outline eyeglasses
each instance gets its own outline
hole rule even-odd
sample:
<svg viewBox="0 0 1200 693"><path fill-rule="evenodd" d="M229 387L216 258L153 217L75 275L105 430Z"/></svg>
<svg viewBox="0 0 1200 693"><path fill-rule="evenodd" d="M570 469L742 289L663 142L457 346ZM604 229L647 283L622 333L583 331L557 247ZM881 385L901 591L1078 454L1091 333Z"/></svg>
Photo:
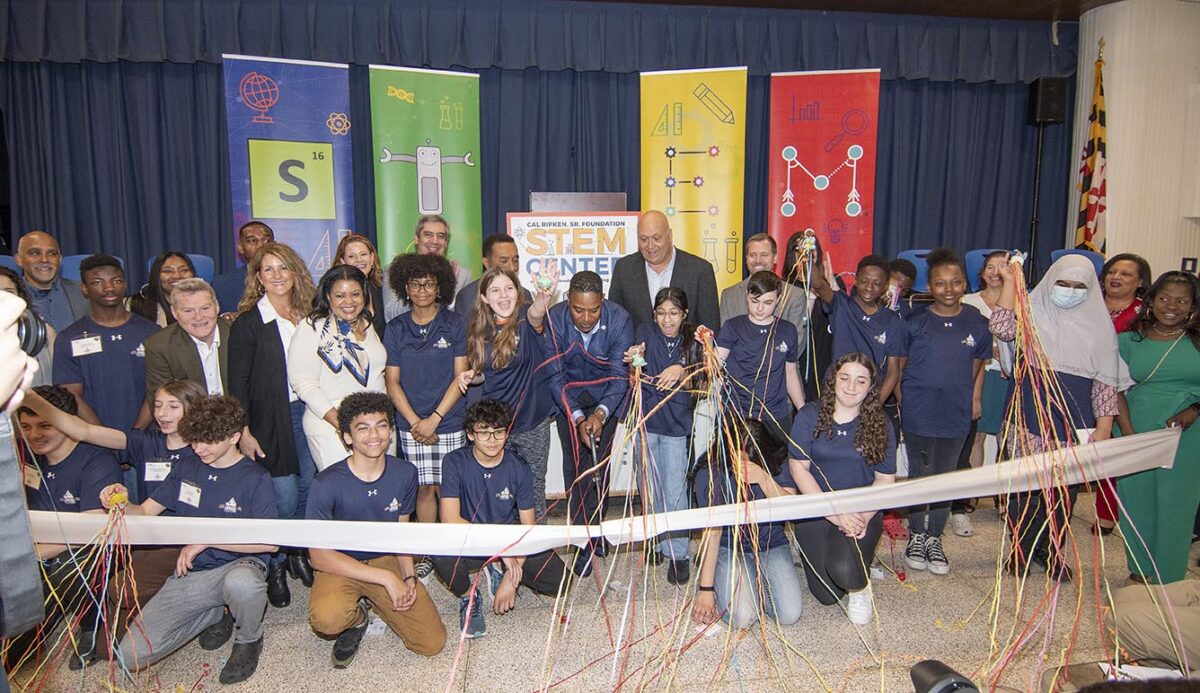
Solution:
<svg viewBox="0 0 1200 693"><path fill-rule="evenodd" d="M489 429L487 430L477 430L473 431L476 438L480 440L489 440L496 441L504 439L508 436L508 431L505 429Z"/></svg>
<svg viewBox="0 0 1200 693"><path fill-rule="evenodd" d="M662 319L680 319L684 314L682 311L677 310L654 310L654 317Z"/></svg>
<svg viewBox="0 0 1200 693"><path fill-rule="evenodd" d="M408 289L413 292L423 292L436 291L438 287L438 284L436 280L415 281L409 281L407 285Z"/></svg>

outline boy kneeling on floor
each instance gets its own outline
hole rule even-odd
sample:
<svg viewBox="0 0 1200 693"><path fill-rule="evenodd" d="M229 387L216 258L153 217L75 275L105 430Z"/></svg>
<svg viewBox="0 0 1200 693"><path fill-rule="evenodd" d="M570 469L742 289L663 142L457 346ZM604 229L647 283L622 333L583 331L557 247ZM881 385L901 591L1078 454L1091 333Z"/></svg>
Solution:
<svg viewBox="0 0 1200 693"><path fill-rule="evenodd" d="M120 657L131 670L140 670L176 651L206 630L200 642L205 649L217 649L232 634L234 645L218 679L226 685L248 679L256 670L263 643L263 619L266 606L267 555L278 548L268 544L190 544L181 549L175 572L141 610L120 643ZM128 515L156 516L169 509L178 517L277 519L273 482L265 468L241 455L237 447L246 419L241 405L229 396L204 398L194 404L179 424L179 433L192 447L198 458L185 458L174 463L167 477L142 504L125 507ZM112 484L101 492L101 501L105 508L111 507L114 494L128 494L123 484ZM224 636L213 640L211 633L218 631Z"/></svg>
<svg viewBox="0 0 1200 693"><path fill-rule="evenodd" d="M531 473L526 463L505 447L512 415L506 403L486 398L470 406L467 410L464 427L470 443L443 458L440 509L441 522L460 524L518 524L532 526L537 523ZM502 557L500 561L462 556L434 556L434 569L455 595L460 597L460 628L466 638L479 638L487 633L481 605L482 595L476 591L472 598L470 573L481 570L486 571L479 584L492 594L494 614L505 614L515 606L517 587L522 584L543 595L557 595L566 565L553 551L547 550L533 555Z"/></svg>
<svg viewBox="0 0 1200 693"><path fill-rule="evenodd" d="M309 621L314 630L325 637L336 637L332 655L334 668L347 668L355 657L368 622L366 610L370 608L402 639L409 650L429 657L441 652L447 635L441 618L423 585L417 580L412 556L312 548L309 556L316 573L309 604ZM394 433L395 410L389 397L383 393L360 392L345 397L338 408L338 428L344 442L350 447L351 455L320 472L311 483L305 519L407 523L415 509L419 475L413 464L386 454Z"/></svg>

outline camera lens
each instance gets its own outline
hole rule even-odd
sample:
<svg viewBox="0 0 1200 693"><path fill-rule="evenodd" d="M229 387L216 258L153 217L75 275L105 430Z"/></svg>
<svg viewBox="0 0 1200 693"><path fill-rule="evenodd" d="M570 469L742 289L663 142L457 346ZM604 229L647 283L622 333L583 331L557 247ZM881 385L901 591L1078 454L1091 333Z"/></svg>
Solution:
<svg viewBox="0 0 1200 693"><path fill-rule="evenodd" d="M22 314L17 322L19 344L21 348L27 355L34 357L45 348L48 340L47 324L41 316L32 310L27 309Z"/></svg>

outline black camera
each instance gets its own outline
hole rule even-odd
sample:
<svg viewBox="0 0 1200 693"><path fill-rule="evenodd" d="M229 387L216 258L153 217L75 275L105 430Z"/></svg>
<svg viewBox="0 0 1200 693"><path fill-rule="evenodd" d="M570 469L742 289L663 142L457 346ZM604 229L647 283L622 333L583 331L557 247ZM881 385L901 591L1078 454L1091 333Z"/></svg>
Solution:
<svg viewBox="0 0 1200 693"><path fill-rule="evenodd" d="M34 357L46 347L48 339L48 329L46 321L37 313L31 309L26 309L19 318L17 322L17 329L19 344L23 352L30 356Z"/></svg>

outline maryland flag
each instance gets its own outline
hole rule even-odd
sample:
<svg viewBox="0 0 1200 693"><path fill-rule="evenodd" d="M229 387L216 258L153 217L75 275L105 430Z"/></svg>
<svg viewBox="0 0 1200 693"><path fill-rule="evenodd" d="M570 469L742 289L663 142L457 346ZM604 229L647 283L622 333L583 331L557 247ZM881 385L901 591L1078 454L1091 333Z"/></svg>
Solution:
<svg viewBox="0 0 1200 693"><path fill-rule="evenodd" d="M1102 51L1095 64L1093 103L1090 114L1087 140L1083 148L1080 185L1081 197L1077 220L1076 249L1084 249L1104 253L1106 242L1105 220L1106 200L1106 121L1102 75L1103 57Z"/></svg>

